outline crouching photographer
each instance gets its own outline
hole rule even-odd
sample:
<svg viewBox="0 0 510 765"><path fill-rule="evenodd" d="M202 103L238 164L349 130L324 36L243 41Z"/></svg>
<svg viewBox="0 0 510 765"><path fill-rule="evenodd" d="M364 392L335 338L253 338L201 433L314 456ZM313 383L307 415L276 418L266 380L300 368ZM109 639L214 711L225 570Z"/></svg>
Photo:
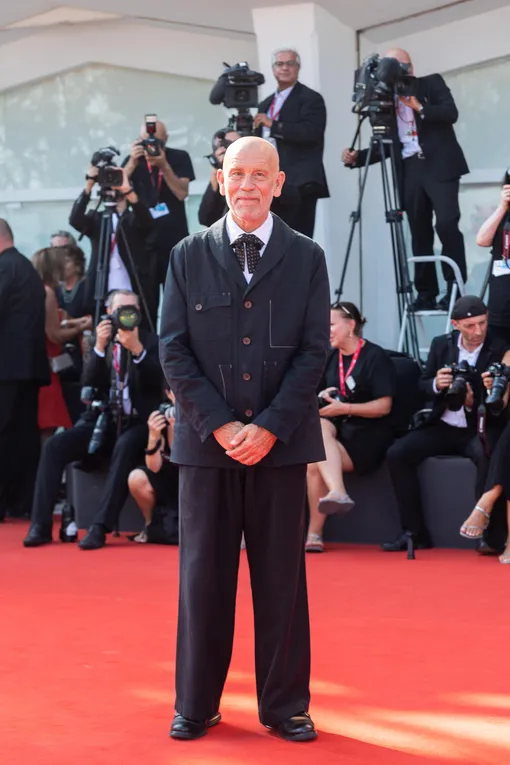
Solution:
<svg viewBox="0 0 510 765"><path fill-rule="evenodd" d="M332 349L320 387L319 404L326 461L308 465L307 484L310 513L310 523L304 550L308 552L324 552L322 533L326 514L349 512L355 504L347 494L343 479L344 472L367 473L376 469L384 459L387 450L393 439L393 427L390 415L395 389L395 377L393 365L383 348L360 337L364 321L355 305L348 302L334 304L331 311L331 343Z"/></svg>
<svg viewBox="0 0 510 765"><path fill-rule="evenodd" d="M419 464L428 457L453 455L464 456L472 460L477 468L477 496L482 493L488 470L488 453L501 433L502 419L487 410L484 444L477 434L477 413L486 396L481 374L491 365L500 362L505 350L504 341L489 335L487 308L480 298L467 295L456 301L452 314L453 332L434 338L429 353L426 367L420 382L421 391L432 402L432 408L414 430L395 442L388 452L387 458L403 531L396 540L382 544L383 550L389 552L407 550L410 540L417 549L431 547L431 541L422 510L418 471Z"/></svg>
<svg viewBox="0 0 510 765"><path fill-rule="evenodd" d="M145 467L132 471L129 477L129 488L145 519L145 529L132 539L138 543L178 544L178 467L170 462L170 454L173 438L173 431L175 420L175 399L170 390L166 390L168 401L151 414L148 421L149 436L145 453Z"/></svg>
<svg viewBox="0 0 510 765"><path fill-rule="evenodd" d="M239 133L229 127L216 132L213 137L212 144L212 153L207 157L212 167L210 181L205 191L201 201L198 213L198 219L200 224L207 227L211 226L218 220L225 215L228 209L227 206L225 196L221 194L217 177L217 170L223 168L223 159L228 146L241 137Z"/></svg>
<svg viewBox="0 0 510 765"><path fill-rule="evenodd" d="M128 475L142 460L148 432L146 421L159 402L162 385L162 373L159 361L157 336L139 329L140 309L138 296L129 290L118 290L109 296L106 317L97 326L94 349L85 365L83 379L85 397L89 405L82 417L71 429L53 436L45 443L38 469L30 529L23 543L27 547L36 547L52 541L52 515L59 493L63 473L67 465L75 461L84 460L90 455L111 456L108 477L104 493L92 526L80 545L83 550L97 549L105 544L106 533L114 529L128 493Z"/></svg>
<svg viewBox="0 0 510 765"><path fill-rule="evenodd" d="M488 395L485 403L486 409L496 416L501 417L504 429L495 447L491 458L484 492L477 501L473 510L460 529L461 536L478 541L479 545L478 551L483 554L500 554L500 563L510 564L510 543L508 539L508 532L510 516L510 424L508 424L508 410L510 371L510 351L506 351L501 364L492 364L482 376Z"/></svg>

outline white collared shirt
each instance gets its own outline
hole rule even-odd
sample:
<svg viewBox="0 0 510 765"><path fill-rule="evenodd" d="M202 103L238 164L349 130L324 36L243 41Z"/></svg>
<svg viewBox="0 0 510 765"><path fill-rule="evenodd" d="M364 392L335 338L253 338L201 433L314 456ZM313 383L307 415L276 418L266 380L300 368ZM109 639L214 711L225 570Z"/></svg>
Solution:
<svg viewBox="0 0 510 765"><path fill-rule="evenodd" d="M396 110L399 138L402 145L402 158L406 159L422 151L418 138L415 112L411 107L397 99L396 102Z"/></svg>
<svg viewBox="0 0 510 765"><path fill-rule="evenodd" d="M263 224L258 228L250 233L258 237L263 243L260 253L260 257L262 257L271 236L273 228L273 218L270 212ZM241 229L239 225L234 220L230 211L229 211L226 218L226 232L231 244L240 236L247 233ZM243 271L246 280L249 284L253 275L248 272L247 262L245 256L245 263Z"/></svg>
<svg viewBox="0 0 510 765"><path fill-rule="evenodd" d="M276 91L274 95L268 110L267 115L275 121L278 120L283 105L295 86L293 85L281 91ZM276 146L276 140L270 135L271 129L263 126L262 131L262 137Z"/></svg>
<svg viewBox="0 0 510 765"><path fill-rule="evenodd" d="M112 238L112 242L113 248L110 255L108 279L108 292L115 290L127 290L132 291L132 284L128 272L120 255L118 248L117 230L119 221L118 215L115 212L112 216L112 227L113 231Z"/></svg>
<svg viewBox="0 0 510 765"><path fill-rule="evenodd" d="M448 409L445 410L441 419L450 426L463 428L467 427L467 421L464 407L461 407L461 409L455 412ZM459 334L458 343L459 353L458 362L467 361L470 366L475 367L484 343L480 344L474 351L470 352L465 349L462 343L462 335ZM434 379L433 386L434 391L437 395L438 391Z"/></svg>

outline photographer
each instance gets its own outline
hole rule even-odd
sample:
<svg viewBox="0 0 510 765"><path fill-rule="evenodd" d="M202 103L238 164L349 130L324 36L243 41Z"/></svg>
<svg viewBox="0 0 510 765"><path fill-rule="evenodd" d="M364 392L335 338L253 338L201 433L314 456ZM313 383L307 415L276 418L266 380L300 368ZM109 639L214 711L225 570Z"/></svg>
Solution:
<svg viewBox="0 0 510 765"><path fill-rule="evenodd" d="M277 82L277 91L261 102L254 120L255 133L273 143L278 150L281 170L285 171L286 179L281 198L273 201L272 210L295 230L309 237L313 237L317 199L330 197L323 165L324 137L326 125L326 108L322 96L298 81L301 61L298 52L290 49L281 49L273 55L273 73Z"/></svg>
<svg viewBox="0 0 510 765"><path fill-rule="evenodd" d="M128 478L130 471L140 463L147 438L147 418L159 402L162 383L162 375L158 353L158 340L156 335L147 333L137 327L131 330L118 328L113 337L114 323L108 318L97 326L94 349L85 365L83 383L95 389L97 400L109 401L114 393L117 401L122 396L120 416L122 425L120 436L115 440L117 423L112 415L104 439L103 452L112 456L105 491L92 527L80 544L81 549L96 549L104 545L106 533L114 529L120 512L128 494ZM59 493L62 475L67 465L87 457L92 436L95 430L97 417L90 411L86 411L76 425L67 431L54 435L45 444L39 466L30 528L24 544L27 548L52 542L52 515ZM139 309L139 298L132 292L119 290L110 295L106 312L113 320L124 308ZM121 381L122 359L127 359L126 372Z"/></svg>
<svg viewBox="0 0 510 765"><path fill-rule="evenodd" d="M217 170L223 167L223 158L227 147L241 136L235 131L227 128L218 131L214 134L212 144L212 154L209 156L212 166L210 181L205 191L201 201L198 213L198 220L201 225L208 227L225 215L228 210L225 197L221 195L217 178Z"/></svg>
<svg viewBox="0 0 510 765"><path fill-rule="evenodd" d="M507 424L496 445L491 458L485 490L476 503L473 511L463 524L459 533L465 538L479 541L478 551L485 555L501 553L500 562L510 564L510 543L508 539L508 533L510 514L510 424L508 424L508 411L504 420ZM509 394L508 375L503 375L504 382L497 399L499 405L496 411L502 412L508 406ZM489 393L494 393L494 376L488 371L482 375L485 387ZM507 366L506 372L510 373L510 350L503 357L503 364ZM488 410L492 405L490 395L485 403ZM500 498L504 498L506 507L501 506Z"/></svg>
<svg viewBox="0 0 510 765"><path fill-rule="evenodd" d="M175 245L189 234L184 201L189 193L189 184L195 177L190 157L186 151L167 147L168 134L165 125L158 120L154 124L154 132L149 134L147 127L152 131L152 126L146 123L141 127L140 137L133 145L130 156L123 161L127 175L139 197L149 209L154 220L154 225L146 246L156 255L158 284L164 284L167 270L170 252ZM159 153L148 152L145 143L152 136L158 143Z"/></svg>
<svg viewBox="0 0 510 765"><path fill-rule="evenodd" d="M394 142L401 201L406 212L412 236L412 251L414 256L434 256L434 239L433 214L435 214L435 228L443 247L442 254L452 259L459 266L464 282L466 278L466 265L464 239L459 229L460 211L458 198L460 177L469 172L462 150L457 141L453 126L458 118L458 112L451 93L441 75L435 74L420 78L415 77L409 53L400 49L392 49L385 54L385 58L397 59L401 64L407 66L411 81L412 95L396 96L390 136ZM454 276L449 266L442 264L443 275L447 283L447 293L436 306L438 291L437 276L434 263L416 263L415 268L415 287L419 295L413 304L413 310L448 310ZM360 168L366 164L367 150L359 152L345 149L342 156L345 166ZM374 151L371 162L381 161L379 155Z"/></svg>
<svg viewBox="0 0 510 765"><path fill-rule="evenodd" d="M390 415L395 388L395 378L392 363L383 349L360 336L364 322L355 304L341 301L331 308L331 344L334 350L330 355L320 387L319 404L326 461L308 465L307 483L310 512L310 522L305 547L306 552L324 552L322 533L326 514L347 512L354 507L354 503L347 494L342 473L354 471L359 474L371 472L381 464L393 439L393 430Z"/></svg>
<svg viewBox="0 0 510 765"><path fill-rule="evenodd" d="M156 326L159 291L157 279L155 259L146 250L146 240L153 227L152 217L148 209L132 188L125 171L123 171L123 185L114 188L116 203L116 211L112 216L112 224L113 230L108 268L108 293L117 289L142 291L145 299L152 324ZM71 226L91 240L91 256L85 284L85 303L88 313L94 315L94 302L99 255L101 224L101 213L96 209L86 212L99 171L98 167L90 165L86 175L86 182L84 190L73 206L69 221ZM150 330L148 318L142 310L144 329Z"/></svg>
<svg viewBox="0 0 510 765"><path fill-rule="evenodd" d="M493 337L502 337L510 346L510 279L506 278L510 275L510 231L509 216L510 190L510 174L508 170L503 180L499 205L494 212L482 225L477 235L477 245L481 247L492 247L491 256L492 269L489 281L489 295L488 299L489 325Z"/></svg>
<svg viewBox="0 0 510 765"><path fill-rule="evenodd" d="M487 473L488 461L484 446L477 433L477 408L486 399L481 375L490 365L501 361L506 345L498 339L493 340L488 333L488 321L487 308L481 299L475 296L464 296L456 301L452 314L453 332L434 338L420 383L421 390L426 397L433 400L430 416L424 424L396 441L386 455L396 496L403 532L396 540L382 544L383 551L405 551L410 536L417 548L431 547L431 540L424 521L418 477L418 467L426 457L456 455L469 457L477 466L477 496L482 493ZM491 447L499 436L503 423L487 410L486 443ZM465 373L453 374L452 365L470 365Z"/></svg>
<svg viewBox="0 0 510 765"><path fill-rule="evenodd" d="M163 405L151 414L148 421L149 435L146 451L145 467L136 469L130 473L128 482L129 488L145 519L145 529L132 540L138 543L145 543L149 542L174 544L178 543L178 467L170 462L170 453L173 440L173 430L175 422L175 397L167 388L166 395L171 404Z"/></svg>

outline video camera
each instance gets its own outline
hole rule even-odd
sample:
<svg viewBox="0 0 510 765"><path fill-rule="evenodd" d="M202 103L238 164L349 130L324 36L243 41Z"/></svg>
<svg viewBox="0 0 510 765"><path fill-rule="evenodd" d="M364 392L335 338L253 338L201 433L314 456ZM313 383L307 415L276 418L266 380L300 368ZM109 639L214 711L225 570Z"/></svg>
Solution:
<svg viewBox="0 0 510 765"><path fill-rule="evenodd" d="M238 113L229 119L229 129L238 131L241 136L250 135L253 131L253 117L248 109L257 107L259 102L258 93L258 87L266 82L263 74L250 69L247 62L240 62L232 66L223 62L226 69L219 77L210 94L209 99L211 104L216 105L222 104L228 109L236 109Z"/></svg>
<svg viewBox="0 0 510 765"><path fill-rule="evenodd" d="M96 180L101 189L101 193L111 191L113 187L118 187L122 186L124 178L123 170L117 167L114 160L115 156L120 156L120 152L115 147L109 146L98 150L94 153L91 159L91 164L99 170Z"/></svg>
<svg viewBox="0 0 510 765"><path fill-rule="evenodd" d="M162 140L155 137L157 126L157 116L153 114L145 115L145 129L148 135L148 138L141 140L140 143L145 149L149 157L159 157L164 146L164 142Z"/></svg>
<svg viewBox="0 0 510 765"><path fill-rule="evenodd" d="M373 54L364 60L359 68L355 70L353 96L354 106L352 110L355 114L368 116L375 132L387 134L391 126L390 117L395 111L395 96L408 96L413 94L415 78L410 74L410 64L404 64L393 58L380 58L377 54Z"/></svg>
<svg viewBox="0 0 510 765"><path fill-rule="evenodd" d="M112 332L114 336L118 330L125 330L132 331L141 324L142 316L140 309L135 305L127 305L123 306L120 306L110 314L101 315L101 321L110 321L112 325Z"/></svg>
<svg viewBox="0 0 510 765"><path fill-rule="evenodd" d="M475 368L471 366L468 362L464 360L458 364L454 363L446 367L452 372L453 379L451 384L446 393L447 408L453 411L459 411L464 405L467 394L467 387L468 383L472 382L477 373Z"/></svg>
<svg viewBox="0 0 510 765"><path fill-rule="evenodd" d="M491 408L494 414L500 414L504 408L504 397L510 378L510 367L502 363L495 363L489 367L487 371L493 379L493 386L486 400L486 404Z"/></svg>

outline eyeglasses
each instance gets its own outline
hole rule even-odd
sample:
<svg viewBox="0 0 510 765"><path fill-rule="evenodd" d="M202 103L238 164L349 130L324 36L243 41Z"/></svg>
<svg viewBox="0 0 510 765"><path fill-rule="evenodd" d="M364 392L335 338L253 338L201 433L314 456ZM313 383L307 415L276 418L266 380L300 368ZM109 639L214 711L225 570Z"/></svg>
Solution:
<svg viewBox="0 0 510 765"><path fill-rule="evenodd" d="M290 60L288 61L275 61L272 65L276 68L291 67L298 67L299 65L297 61L295 60Z"/></svg>

